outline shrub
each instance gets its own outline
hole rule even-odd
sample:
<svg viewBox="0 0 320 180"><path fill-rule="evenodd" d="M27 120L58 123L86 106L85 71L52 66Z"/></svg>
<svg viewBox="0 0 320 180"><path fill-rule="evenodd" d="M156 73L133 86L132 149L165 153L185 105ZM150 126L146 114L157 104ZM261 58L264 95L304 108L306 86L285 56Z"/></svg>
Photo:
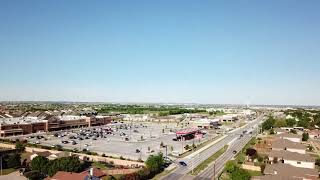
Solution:
<svg viewBox="0 0 320 180"><path fill-rule="evenodd" d="M302 141L308 141L309 137L309 134L304 132L302 135Z"/></svg>

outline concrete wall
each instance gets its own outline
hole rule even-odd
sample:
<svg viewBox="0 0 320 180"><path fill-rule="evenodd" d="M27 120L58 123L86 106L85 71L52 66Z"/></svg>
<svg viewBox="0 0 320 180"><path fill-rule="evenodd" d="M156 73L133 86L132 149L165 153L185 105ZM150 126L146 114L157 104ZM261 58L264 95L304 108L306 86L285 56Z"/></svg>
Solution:
<svg viewBox="0 0 320 180"><path fill-rule="evenodd" d="M78 153L72 153L70 154L79 156L80 161L81 160L94 161L99 161L108 162L113 161L115 165L131 166L136 165L140 166L144 166L144 163L137 162L133 161L129 161L125 160L117 159L110 158L98 156L84 154ZM53 154L60 153L62 152L60 151L52 150L42 149L40 148L26 147L26 152L31 152L29 153L37 152L41 152L48 151Z"/></svg>
<svg viewBox="0 0 320 180"><path fill-rule="evenodd" d="M307 168L314 169L315 167L315 163L313 162L301 162L301 164L298 164L297 161L288 160L284 160L285 165L286 164L289 164L296 167Z"/></svg>
<svg viewBox="0 0 320 180"><path fill-rule="evenodd" d="M261 172L261 167L259 166L250 165L246 164L242 164L241 167L244 169L253 171L257 171Z"/></svg>
<svg viewBox="0 0 320 180"><path fill-rule="evenodd" d="M286 139L291 141L294 142L300 143L301 142L301 138L295 138L283 137L283 139Z"/></svg>
<svg viewBox="0 0 320 180"><path fill-rule="evenodd" d="M0 148L14 149L15 149L15 145L11 144L0 143Z"/></svg>
<svg viewBox="0 0 320 180"><path fill-rule="evenodd" d="M136 165L140 166L144 166L144 163L134 161L130 161L118 159L109 158L105 157L90 155L83 154L79 153L70 153L76 155L80 156L79 157L79 159L83 160L86 159L92 161L99 161L108 162L113 161L115 165L132 166ZM30 147L26 147L24 151L32 153L37 152L43 152L47 151L53 154L61 153L63 151L50 150L38 148ZM15 145L11 144L0 143L0 148L2 148L15 149Z"/></svg>
<svg viewBox="0 0 320 180"><path fill-rule="evenodd" d="M287 148L287 151L300 153L301 154L306 154L306 150L300 149L295 149Z"/></svg>
<svg viewBox="0 0 320 180"><path fill-rule="evenodd" d="M286 150L292 152L296 152L302 154L306 154L306 150L300 149L287 148ZM281 151L281 150L285 150L286 149L278 148L272 148L272 150Z"/></svg>

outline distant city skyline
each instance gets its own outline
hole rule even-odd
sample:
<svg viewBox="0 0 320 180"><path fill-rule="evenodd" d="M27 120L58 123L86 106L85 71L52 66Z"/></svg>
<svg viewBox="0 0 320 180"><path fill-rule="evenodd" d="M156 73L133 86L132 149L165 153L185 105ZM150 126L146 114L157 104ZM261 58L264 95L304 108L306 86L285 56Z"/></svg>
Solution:
<svg viewBox="0 0 320 180"><path fill-rule="evenodd" d="M156 1L89 1L66 1L60 2L35 0L27 1L13 1L5 0L0 2L0 18L1 22L0 35L0 101L62 101L85 102L122 102L167 103L230 104L320 105L320 23L319 1L313 0L305 2L293 0L272 1L236 1L232 3L224 1Z"/></svg>

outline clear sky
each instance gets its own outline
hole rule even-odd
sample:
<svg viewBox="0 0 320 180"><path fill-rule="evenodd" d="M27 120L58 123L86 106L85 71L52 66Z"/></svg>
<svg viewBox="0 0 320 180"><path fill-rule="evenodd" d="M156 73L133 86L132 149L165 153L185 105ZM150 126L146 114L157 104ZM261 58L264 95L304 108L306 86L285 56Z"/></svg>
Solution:
<svg viewBox="0 0 320 180"><path fill-rule="evenodd" d="M166 102L191 103L277 104L287 104L320 105L320 0L266 0L202 1L186 0L130 0L62 1L30 0L26 1L0 0L0 100L44 100L124 102Z"/></svg>

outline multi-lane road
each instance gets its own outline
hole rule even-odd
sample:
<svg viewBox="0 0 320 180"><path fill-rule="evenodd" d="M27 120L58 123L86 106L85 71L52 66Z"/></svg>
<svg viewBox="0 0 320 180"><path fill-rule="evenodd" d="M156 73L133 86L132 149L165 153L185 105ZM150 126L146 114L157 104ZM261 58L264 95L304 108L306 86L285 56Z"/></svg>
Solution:
<svg viewBox="0 0 320 180"><path fill-rule="evenodd" d="M250 122L245 126L232 131L228 133L226 137L218 142L207 149L192 157L193 158L188 158L178 159L177 162L184 161L188 166L180 166L174 171L161 179L166 180L172 180L183 179L187 174L189 172L195 167L207 159L218 151L226 145L230 145L227 151L215 161L215 165L213 164L193 179L212 179L216 175L222 171L224 164L234 156L233 151L236 150L238 151L242 149L246 143L250 140L252 136L256 134L258 128L258 124L260 123L263 118L263 114L256 119ZM252 134L247 134L243 136L243 137L239 139L241 133L242 135L244 131L252 131Z"/></svg>

